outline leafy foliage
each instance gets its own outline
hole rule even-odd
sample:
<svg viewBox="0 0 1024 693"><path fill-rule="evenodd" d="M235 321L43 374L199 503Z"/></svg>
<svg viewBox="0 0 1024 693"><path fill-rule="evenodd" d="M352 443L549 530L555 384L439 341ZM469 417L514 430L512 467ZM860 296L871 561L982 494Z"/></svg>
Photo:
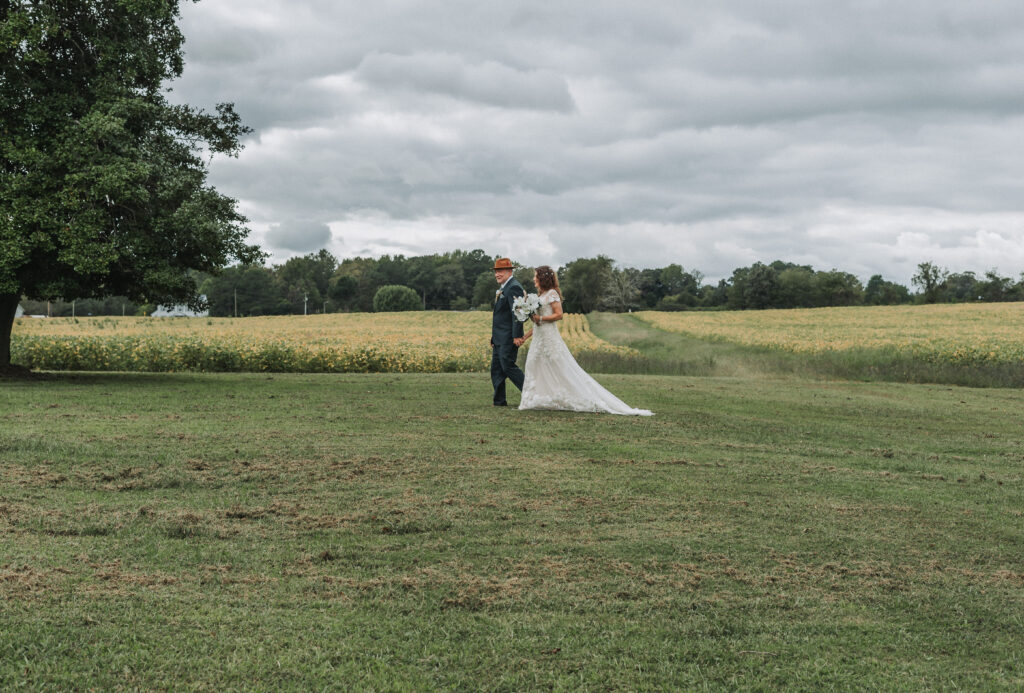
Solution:
<svg viewBox="0 0 1024 693"><path fill-rule="evenodd" d="M419 310L423 308L420 298L414 290L408 287L399 285L385 285L376 292L373 302L374 312L394 312Z"/></svg>
<svg viewBox="0 0 1024 693"><path fill-rule="evenodd" d="M912 278L912 282L915 286L919 287L923 296L924 302L929 303L933 303L937 302L939 292L948 277L948 272L930 262L923 262L918 265L918 270Z"/></svg>
<svg viewBox="0 0 1024 693"><path fill-rule="evenodd" d="M569 263L558 271L565 309L570 312L588 313L597 309L606 295L609 284L612 280L613 259L600 255L595 258L580 258Z"/></svg>
<svg viewBox="0 0 1024 693"><path fill-rule="evenodd" d="M140 302L199 304L194 270L214 272L235 258L250 262L262 257L258 248L245 244L245 219L235 210L235 202L206 184L207 167L203 157L213 154L238 155L241 136L248 132L230 104L219 104L213 114L167 101L162 83L182 75L182 41L177 0L80 0L73 2L14 0L0 17L0 293L0 323L6 323L8 298L66 299L118 295ZM0 341L0 364L6 356L7 339Z"/></svg>

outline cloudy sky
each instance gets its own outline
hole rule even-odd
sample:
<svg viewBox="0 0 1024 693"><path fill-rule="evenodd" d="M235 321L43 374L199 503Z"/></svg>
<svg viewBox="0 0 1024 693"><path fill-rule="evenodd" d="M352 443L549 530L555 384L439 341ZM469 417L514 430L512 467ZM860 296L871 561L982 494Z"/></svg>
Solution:
<svg viewBox="0 0 1024 693"><path fill-rule="evenodd" d="M602 253L629 267L660 267L673 261L715 279L752 262L780 259L908 282L917 263L928 260L955 270L1024 272L1024 4L1018 0L833 0L657 0L414 0L205 0L182 7L187 67L171 98L205 108L230 100L253 130L239 159L215 158L210 179L221 191L239 199L254 236L276 261L326 247L339 257L396 253L411 255L477 247L531 264L561 263Z"/></svg>

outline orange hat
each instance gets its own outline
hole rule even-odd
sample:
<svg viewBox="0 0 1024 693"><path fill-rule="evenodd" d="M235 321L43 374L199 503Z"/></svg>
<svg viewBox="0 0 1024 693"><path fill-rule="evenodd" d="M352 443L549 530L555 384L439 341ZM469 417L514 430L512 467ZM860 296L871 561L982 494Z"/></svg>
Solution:
<svg viewBox="0 0 1024 693"><path fill-rule="evenodd" d="M509 258L498 258L495 263L494 270L514 270L515 268L512 262Z"/></svg>

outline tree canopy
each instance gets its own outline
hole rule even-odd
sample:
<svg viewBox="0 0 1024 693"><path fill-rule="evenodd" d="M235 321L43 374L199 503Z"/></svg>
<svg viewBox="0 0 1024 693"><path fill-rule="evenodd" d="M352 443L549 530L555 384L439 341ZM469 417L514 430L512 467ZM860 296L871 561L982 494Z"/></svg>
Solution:
<svg viewBox="0 0 1024 693"><path fill-rule="evenodd" d="M618 265L610 257L580 258L557 269L567 312L647 310L702 310L821 307L939 302L1024 301L1024 275L1018 282L991 269L979 277L972 271L950 272L931 263L920 263L937 278L930 294L910 292L909 288L874 274L865 285L853 274L836 269L821 271L810 266L778 261L737 268L728 279L705 284L703 272L673 264L658 268L637 269ZM479 249L409 257L398 255L337 259L325 249L269 267L258 264L232 266L216 276L195 274L208 301L211 316L245 316L374 310L374 296L383 285L401 285L417 297L415 309L442 310L491 309L496 285L491 267L495 259ZM142 314L150 306L140 306L125 298L78 301L78 314ZM71 315L73 307L70 303L24 301L23 305L29 314ZM522 266L514 274L528 292L534 292L532 267Z"/></svg>
<svg viewBox="0 0 1024 693"><path fill-rule="evenodd" d="M245 243L247 220L236 211L236 202L207 185L207 155L238 155L241 136L248 132L230 104L218 104L215 114L167 101L165 82L182 74L183 63L178 0L8 0L0 15L0 331L0 368L9 364L9 340L14 311L21 296L45 300L117 295L141 302L199 304L195 271L215 272L234 260L253 263L263 257L259 248Z"/></svg>
<svg viewBox="0 0 1024 693"><path fill-rule="evenodd" d="M386 285L379 288L374 295L373 304L374 312L389 312L422 310L419 294L411 288L399 285Z"/></svg>

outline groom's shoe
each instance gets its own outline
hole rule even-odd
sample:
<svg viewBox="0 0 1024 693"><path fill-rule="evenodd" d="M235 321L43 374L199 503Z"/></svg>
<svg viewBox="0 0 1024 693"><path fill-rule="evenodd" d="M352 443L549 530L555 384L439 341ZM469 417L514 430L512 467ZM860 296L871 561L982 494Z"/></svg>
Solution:
<svg viewBox="0 0 1024 693"><path fill-rule="evenodd" d="M494 403L494 406L499 407L506 407L507 405L506 401L502 403Z"/></svg>

